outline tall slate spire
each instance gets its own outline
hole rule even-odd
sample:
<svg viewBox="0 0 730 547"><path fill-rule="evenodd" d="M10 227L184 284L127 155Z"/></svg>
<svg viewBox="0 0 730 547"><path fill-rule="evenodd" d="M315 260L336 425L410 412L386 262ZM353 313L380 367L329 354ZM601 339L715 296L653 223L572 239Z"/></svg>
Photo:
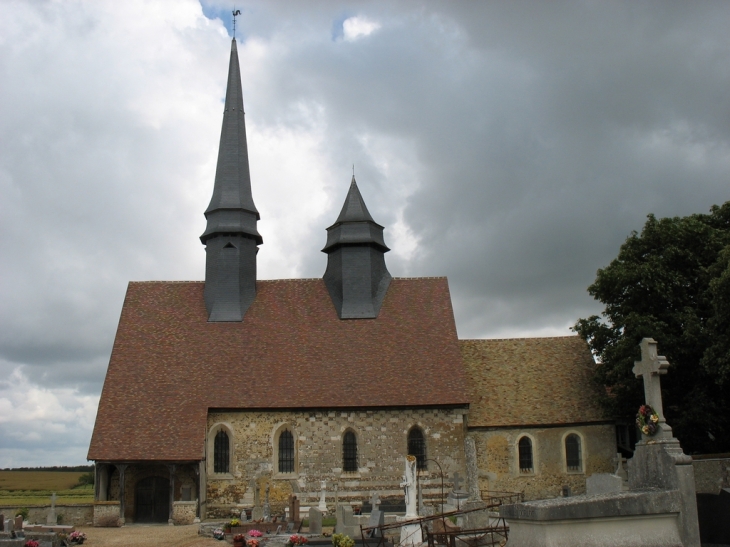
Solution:
<svg viewBox="0 0 730 547"><path fill-rule="evenodd" d="M200 239L206 247L206 273L204 298L210 321L240 321L255 298L256 290L256 260L257 248L263 241L257 230L257 222L260 217L252 198L239 62L235 37L232 41L225 103L213 195L205 214L208 226Z"/></svg>
<svg viewBox="0 0 730 547"><path fill-rule="evenodd" d="M335 223L327 229L327 243L322 251L328 255L328 264L323 278L340 319L376 318L392 278L385 265L384 254L389 251L383 239L383 227L375 222L366 207L353 175L350 187L342 209Z"/></svg>

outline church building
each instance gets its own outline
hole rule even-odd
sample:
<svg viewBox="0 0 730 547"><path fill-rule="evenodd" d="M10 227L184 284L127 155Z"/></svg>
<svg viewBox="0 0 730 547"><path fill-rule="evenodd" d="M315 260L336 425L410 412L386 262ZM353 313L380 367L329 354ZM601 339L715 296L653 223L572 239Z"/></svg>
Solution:
<svg viewBox="0 0 730 547"><path fill-rule="evenodd" d="M263 244L251 187L237 44L232 44L217 168L212 199L205 213L208 225L200 238L206 253L205 281L129 283L101 397L88 457L96 463L96 516L117 515L127 522L179 522L230 515L268 490L272 507L282 507L289 494L295 493L303 505L317 505L324 482L330 506L336 489L339 502L361 504L376 490L383 499L402 497L403 456L414 454L426 500L440 497L442 477L450 490L455 474L466 475L466 438L474 438L481 490L524 491L527 498L555 497L566 484L576 493L583 491L587 475L615 469L615 426L598 408L591 378L594 363L586 344L577 337L500 340L458 340L447 278L393 278L386 265L384 228L371 217L353 176L341 212L323 236L327 267L321 279L257 280L256 269L258 246Z"/></svg>

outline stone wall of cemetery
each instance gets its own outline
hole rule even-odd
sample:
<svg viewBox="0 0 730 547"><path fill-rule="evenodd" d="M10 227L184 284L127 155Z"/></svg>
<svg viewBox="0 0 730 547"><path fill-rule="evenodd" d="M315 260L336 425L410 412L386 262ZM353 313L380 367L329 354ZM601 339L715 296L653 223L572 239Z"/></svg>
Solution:
<svg viewBox="0 0 730 547"><path fill-rule="evenodd" d="M610 473L616 470L616 455L615 426L609 424L570 427L517 428L513 429L470 430L469 435L475 438L481 490L524 492L526 500L554 498L560 496L563 486L569 486L573 495L585 493L585 482L587 477L595 473ZM568 471L566 464L564 439L571 433L576 433L581 439L582 471ZM519 470L518 441L525 434L532 440L533 452L533 473L523 473Z"/></svg>
<svg viewBox="0 0 730 547"><path fill-rule="evenodd" d="M213 412L209 413L206 448L207 470L207 512L209 516L227 513L237 504L253 506L254 489L258 488L263 503L267 484L270 490L272 513L282 512L289 494L296 493L303 506L318 504L321 491L321 481L326 481L326 501L329 507L334 507L336 483L338 501L358 504L368 500L372 492L377 491L383 500L390 497L402 499L403 491L400 485L404 471L404 457L407 453L407 437L410 429L417 425L425 435L427 458L436 460L441 466L448 488L454 472L464 473L464 455L465 409L440 409L282 411L243 411ZM286 427L293 433L295 447L295 473L278 473L278 436ZM216 474L213 467L213 439L220 429L226 430L230 439L230 473ZM348 430L354 432L357 440L358 472L343 472L343 437ZM428 469L421 475L425 498L441 496L441 476L437 465L427 461Z"/></svg>

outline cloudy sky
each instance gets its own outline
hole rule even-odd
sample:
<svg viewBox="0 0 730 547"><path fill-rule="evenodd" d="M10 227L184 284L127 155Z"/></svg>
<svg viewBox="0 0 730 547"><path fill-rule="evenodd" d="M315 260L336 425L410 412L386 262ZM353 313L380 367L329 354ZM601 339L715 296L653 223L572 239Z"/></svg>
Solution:
<svg viewBox="0 0 730 547"><path fill-rule="evenodd" d="M347 191L353 163L360 189L374 218L386 227L387 264L394 276L448 276L460 337L565 336L576 319L601 310L585 291L599 268L608 264L630 232L641 228L648 212L662 217L702 213L730 197L730 3L724 2L353 2L237 2L239 46L254 196L264 242L258 256L259 278L321 277L325 268L325 228L335 220ZM231 35L230 0L89 1L3 0L0 4L0 424L0 466L83 464L127 282L131 280L203 280L203 213L212 193Z"/></svg>

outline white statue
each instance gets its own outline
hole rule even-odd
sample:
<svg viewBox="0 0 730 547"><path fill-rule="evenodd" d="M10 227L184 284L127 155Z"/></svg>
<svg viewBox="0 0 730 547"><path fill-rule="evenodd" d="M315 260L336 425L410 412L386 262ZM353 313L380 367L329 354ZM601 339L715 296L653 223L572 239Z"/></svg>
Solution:
<svg viewBox="0 0 730 547"><path fill-rule="evenodd" d="M417 494L417 458L411 454L405 457L405 470L404 479L400 486L404 488L406 507L406 513L404 517L397 517L397 521L405 523L401 527L400 547L419 547L423 541L421 527L419 523L408 524L407 521L418 518Z"/></svg>
<svg viewBox="0 0 730 547"><path fill-rule="evenodd" d="M406 513L405 518L418 517L417 498L417 490L416 486L417 476L417 460L415 456L409 455L405 457L405 474L403 478L404 479L400 486L404 488L405 495Z"/></svg>

